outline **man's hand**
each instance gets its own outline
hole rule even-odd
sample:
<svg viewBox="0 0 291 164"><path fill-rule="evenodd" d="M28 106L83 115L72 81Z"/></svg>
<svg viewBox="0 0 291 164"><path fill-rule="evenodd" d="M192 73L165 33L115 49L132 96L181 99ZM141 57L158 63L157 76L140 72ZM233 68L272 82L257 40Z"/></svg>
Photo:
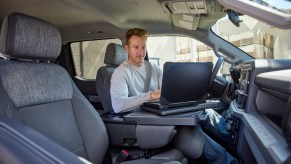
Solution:
<svg viewBox="0 0 291 164"><path fill-rule="evenodd" d="M150 93L150 97L152 100L156 100L160 99L161 91L159 90L155 91L151 91Z"/></svg>

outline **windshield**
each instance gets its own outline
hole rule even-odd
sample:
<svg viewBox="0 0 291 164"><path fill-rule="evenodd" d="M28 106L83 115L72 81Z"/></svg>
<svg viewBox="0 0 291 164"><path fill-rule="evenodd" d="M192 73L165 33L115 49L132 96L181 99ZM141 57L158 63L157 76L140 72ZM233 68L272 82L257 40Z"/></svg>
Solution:
<svg viewBox="0 0 291 164"><path fill-rule="evenodd" d="M290 14L291 14L290 11L290 7L291 3L286 0L253 0L253 2L254 2L261 5L269 8L272 9L276 10L283 13Z"/></svg>
<svg viewBox="0 0 291 164"><path fill-rule="evenodd" d="M228 18L227 16L217 21L215 25L212 27L212 31L222 38L248 54L253 57L259 59L291 59L291 29L281 29L270 25L253 18L246 15L239 16L241 21L239 27L235 26ZM288 9L284 8L284 12L291 14L291 3L289 3Z"/></svg>

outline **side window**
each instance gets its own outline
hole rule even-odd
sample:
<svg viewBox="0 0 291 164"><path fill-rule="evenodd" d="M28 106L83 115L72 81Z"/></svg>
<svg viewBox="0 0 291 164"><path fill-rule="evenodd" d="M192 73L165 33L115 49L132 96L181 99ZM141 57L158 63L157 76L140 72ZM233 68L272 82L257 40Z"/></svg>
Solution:
<svg viewBox="0 0 291 164"><path fill-rule="evenodd" d="M120 39L108 39L104 40L100 40L88 41L77 42L71 43L70 47L72 52L76 75L85 79L95 79L96 77L97 71L100 67L104 65L104 61L105 53L107 46L110 43L116 43L121 45L122 43Z"/></svg>
<svg viewBox="0 0 291 164"><path fill-rule="evenodd" d="M175 62L210 62L216 62L216 57L212 49L206 45L194 39L188 37L162 36L156 37L152 36L147 38L147 49L150 61L160 65L162 67L164 63L168 61Z"/></svg>
<svg viewBox="0 0 291 164"><path fill-rule="evenodd" d="M212 49L212 48L192 38L187 37L173 36L162 36L154 37L156 36L152 36L147 38L147 49L149 57L150 62L151 62L158 64L162 69L165 62L212 62L215 64L217 60L217 58Z"/></svg>

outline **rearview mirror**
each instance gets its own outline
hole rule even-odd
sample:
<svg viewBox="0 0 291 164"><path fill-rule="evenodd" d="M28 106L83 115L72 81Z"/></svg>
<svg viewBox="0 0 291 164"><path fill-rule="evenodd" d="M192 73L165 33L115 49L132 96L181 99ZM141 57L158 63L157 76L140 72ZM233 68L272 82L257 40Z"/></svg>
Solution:
<svg viewBox="0 0 291 164"><path fill-rule="evenodd" d="M239 16L235 11L231 10L227 10L228 17L235 26L239 27L240 26L240 22L242 22L242 20L240 20Z"/></svg>
<svg viewBox="0 0 291 164"><path fill-rule="evenodd" d="M282 9L286 7L288 9L291 3L290 4L290 0L286 1L281 0L280 3L277 0L278 4L285 4L289 5L289 6L277 7L269 4L264 1L259 1L239 0L217 0L218 2L226 8L231 9L239 13L248 15L267 23L276 27L279 27L285 29L290 29L291 27L291 13L285 12Z"/></svg>

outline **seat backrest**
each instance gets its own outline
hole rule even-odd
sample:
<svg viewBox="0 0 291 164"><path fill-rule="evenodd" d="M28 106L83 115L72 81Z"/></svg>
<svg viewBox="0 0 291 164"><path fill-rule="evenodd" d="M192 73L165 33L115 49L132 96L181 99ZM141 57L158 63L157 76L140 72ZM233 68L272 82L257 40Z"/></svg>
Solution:
<svg viewBox="0 0 291 164"><path fill-rule="evenodd" d="M96 86L97 92L99 96L104 109L104 113L109 113L114 112L112 106L110 92L110 82L112 74L113 73L115 68L119 66L123 61L127 60L128 56L124 49L121 45L113 43L109 43L107 47L105 55L104 62L107 66L103 66L98 69L96 79Z"/></svg>
<svg viewBox="0 0 291 164"><path fill-rule="evenodd" d="M37 18L18 13L13 13L4 18L2 25L0 40L0 52L8 59L0 59L0 114L17 120L38 131L58 143L72 152L94 163L101 163L108 148L108 137L105 125L96 111L93 107L77 88L66 70L60 66L49 62L57 58L60 54L62 42L60 34L57 28L53 25Z"/></svg>

